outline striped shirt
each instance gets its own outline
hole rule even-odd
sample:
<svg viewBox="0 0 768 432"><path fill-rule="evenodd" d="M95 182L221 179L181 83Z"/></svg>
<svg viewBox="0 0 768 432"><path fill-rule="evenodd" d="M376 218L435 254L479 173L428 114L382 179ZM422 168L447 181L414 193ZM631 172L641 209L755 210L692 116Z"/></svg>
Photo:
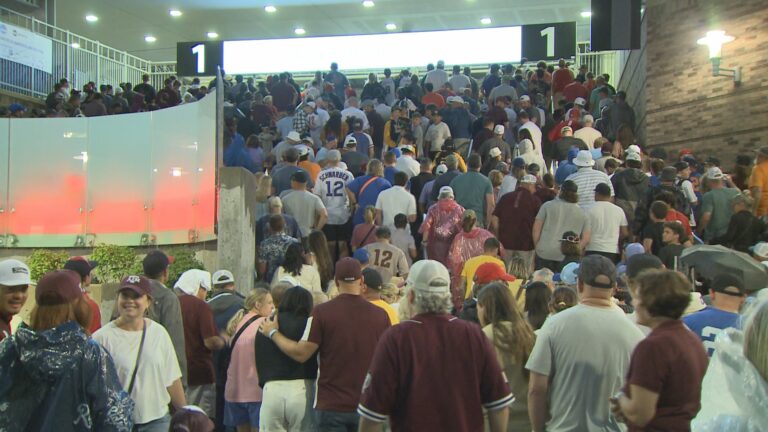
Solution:
<svg viewBox="0 0 768 432"><path fill-rule="evenodd" d="M566 181L570 180L577 184L578 188L578 205L585 210L590 207L595 203L594 195L595 187L601 183L605 183L611 188L611 196L614 196L613 184L607 174L588 167L582 167L575 173L567 177Z"/></svg>

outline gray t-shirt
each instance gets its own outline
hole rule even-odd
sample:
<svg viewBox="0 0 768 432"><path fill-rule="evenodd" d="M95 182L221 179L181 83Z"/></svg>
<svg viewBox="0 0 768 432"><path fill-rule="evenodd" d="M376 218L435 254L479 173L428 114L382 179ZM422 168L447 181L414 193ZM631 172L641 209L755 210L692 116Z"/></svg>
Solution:
<svg viewBox="0 0 768 432"><path fill-rule="evenodd" d="M450 186L454 192L455 200L466 209L470 209L475 211L477 216L477 226L484 227L486 219L485 215L486 199L486 195L491 194L493 189L489 179L480 173L474 171L470 171L456 177L451 181Z"/></svg>
<svg viewBox="0 0 768 432"><path fill-rule="evenodd" d="M378 242L374 242L363 247L369 252L369 266L379 272L384 283L388 283L393 276L399 276L405 278L409 271L409 266L404 252L399 248L391 244Z"/></svg>
<svg viewBox="0 0 768 432"><path fill-rule="evenodd" d="M701 206L701 213L711 213L711 218L704 231L704 240L709 241L715 238L723 235L727 232L732 214L731 200L740 193L738 190L733 188L712 189L703 195Z"/></svg>
<svg viewBox="0 0 768 432"><path fill-rule="evenodd" d="M577 305L549 318L538 332L536 343L526 365L527 370L549 377L549 409L551 417L545 426L548 432L569 431L625 431L625 426L616 422L610 414L608 401L623 385L629 366L632 352L644 335L618 307L608 309L581 305Z"/></svg>
<svg viewBox="0 0 768 432"><path fill-rule="evenodd" d="M544 203L537 214L536 219L544 221L541 234L539 241L536 246L536 253L540 258L553 261L561 261L564 257L560 248L560 243L563 233L571 231L581 235L586 227L587 221L586 215L579 205L574 203L569 203L559 198L554 199L554 200Z"/></svg>
<svg viewBox="0 0 768 432"><path fill-rule="evenodd" d="M316 223L318 217L321 212L325 210L325 206L320 198L312 193L305 190L292 190L281 197L283 202L285 212L295 218L302 232L302 237L307 237Z"/></svg>

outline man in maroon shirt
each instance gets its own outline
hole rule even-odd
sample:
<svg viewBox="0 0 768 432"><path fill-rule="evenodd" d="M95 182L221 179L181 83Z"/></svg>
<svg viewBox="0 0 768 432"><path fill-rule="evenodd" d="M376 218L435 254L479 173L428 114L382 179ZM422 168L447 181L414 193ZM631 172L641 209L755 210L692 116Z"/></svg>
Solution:
<svg viewBox="0 0 768 432"><path fill-rule="evenodd" d="M497 234L505 249L505 261L508 263L514 255L520 255L528 265L529 269L533 271L534 251L535 247L533 241L533 226L537 214L542 204L540 198L535 195L537 178L530 174L526 174L521 179L518 188L514 192L503 195L495 207L491 222L491 231Z"/></svg>
<svg viewBox="0 0 768 432"><path fill-rule="evenodd" d="M317 390L314 406L320 431L357 431L359 419L356 410L364 380L379 339L391 324L387 312L360 296L363 284L360 262L347 256L336 263L335 279L340 295L332 300L314 308L301 341L291 340L280 333L276 317L264 321L260 329L262 333L271 338L282 351L297 362L305 362L317 352L319 356Z"/></svg>
<svg viewBox="0 0 768 432"><path fill-rule="evenodd" d="M188 385L186 392L186 397L189 404L198 406L204 410L209 417L215 418L215 376L212 351L220 350L226 345L223 338L219 336L211 309L205 301L207 294L211 289L211 274L203 270L192 269L183 273L174 286L178 291L184 330L185 348L187 361Z"/></svg>
<svg viewBox="0 0 768 432"><path fill-rule="evenodd" d="M289 77L287 73L281 73L279 82L273 85L271 92L273 103L278 112L286 112L289 107L296 106L298 96L294 87L287 82Z"/></svg>
<svg viewBox="0 0 768 432"><path fill-rule="evenodd" d="M12 259L0 261L0 341L11 335L11 321L14 315L19 314L27 299L28 295L27 291L28 287L31 283L29 269L25 264L20 261Z"/></svg>
<svg viewBox="0 0 768 432"><path fill-rule="evenodd" d="M483 429L483 407L487 412L491 432L507 431L508 405L514 401L498 362L493 346L476 324L453 317L448 312L451 306L450 276L445 266L434 260L423 260L414 264L407 281L408 300L418 314L411 319L402 322L385 333L378 346L364 384L358 412L361 416L360 432L380 431L383 423L389 418L392 432L417 431L478 431Z"/></svg>
<svg viewBox="0 0 768 432"><path fill-rule="evenodd" d="M552 73L552 90L555 103L562 97L562 93L567 85L574 81L574 74L568 67L567 62L563 59L559 59L559 68Z"/></svg>

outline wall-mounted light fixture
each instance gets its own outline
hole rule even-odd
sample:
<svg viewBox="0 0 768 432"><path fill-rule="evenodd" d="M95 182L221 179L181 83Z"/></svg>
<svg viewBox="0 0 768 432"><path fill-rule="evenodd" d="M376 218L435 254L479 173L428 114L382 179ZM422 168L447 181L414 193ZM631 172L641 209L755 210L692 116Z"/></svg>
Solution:
<svg viewBox="0 0 768 432"><path fill-rule="evenodd" d="M722 57L722 45L734 41L735 37L725 34L725 31L720 30L708 31L706 36L697 41L698 44L707 46L709 50L709 58L712 64L712 72L713 76L726 76L733 77L735 85L741 83L741 67L737 65L734 69L721 68L720 64Z"/></svg>

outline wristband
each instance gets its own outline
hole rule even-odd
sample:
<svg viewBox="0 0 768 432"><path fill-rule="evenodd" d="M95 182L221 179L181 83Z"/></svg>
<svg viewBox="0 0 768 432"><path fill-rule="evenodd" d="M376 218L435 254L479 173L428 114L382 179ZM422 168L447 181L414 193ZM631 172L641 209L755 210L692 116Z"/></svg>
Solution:
<svg viewBox="0 0 768 432"><path fill-rule="evenodd" d="M272 329L268 334L268 338L270 339L274 338L272 337L279 331L276 329Z"/></svg>

